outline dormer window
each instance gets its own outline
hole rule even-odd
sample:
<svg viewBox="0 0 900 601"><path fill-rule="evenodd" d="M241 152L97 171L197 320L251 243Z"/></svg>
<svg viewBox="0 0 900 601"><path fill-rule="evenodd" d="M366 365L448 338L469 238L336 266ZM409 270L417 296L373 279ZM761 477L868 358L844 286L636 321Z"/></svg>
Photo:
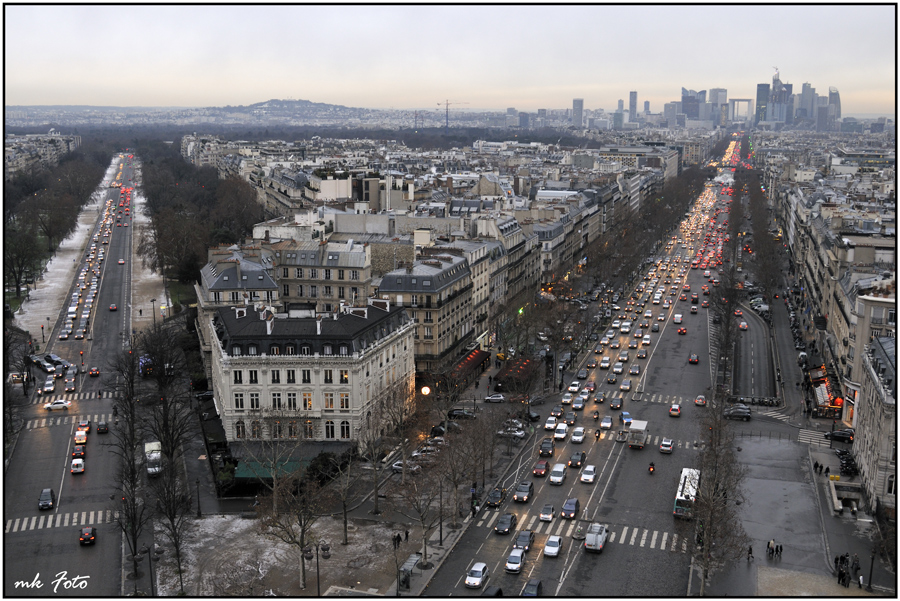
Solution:
<svg viewBox="0 0 900 601"><path fill-rule="evenodd" d="M346 345L340 345L339 350L339 355L344 356L348 355L348 346Z"/></svg>
<svg viewBox="0 0 900 601"><path fill-rule="evenodd" d="M332 355L332 345L330 344L325 344L323 347L323 354L326 355Z"/></svg>
<svg viewBox="0 0 900 601"><path fill-rule="evenodd" d="M233 346L231 352L232 356L241 356L242 354L242 347L240 346Z"/></svg>
<svg viewBox="0 0 900 601"><path fill-rule="evenodd" d="M306 356L311 355L311 347L308 345L302 345L300 348L300 354Z"/></svg>
<svg viewBox="0 0 900 601"><path fill-rule="evenodd" d="M248 345L248 355L252 356L256 356L258 354L258 350L257 345L253 344L249 344L251 345Z"/></svg>

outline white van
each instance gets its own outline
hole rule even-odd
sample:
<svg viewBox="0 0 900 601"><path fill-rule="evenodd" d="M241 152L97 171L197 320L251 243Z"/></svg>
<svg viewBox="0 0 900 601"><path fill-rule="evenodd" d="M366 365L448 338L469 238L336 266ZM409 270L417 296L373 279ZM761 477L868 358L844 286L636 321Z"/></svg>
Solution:
<svg viewBox="0 0 900 601"><path fill-rule="evenodd" d="M559 423L556 427L554 433L554 439L560 440L564 440L567 436L568 430L568 425L565 423Z"/></svg>
<svg viewBox="0 0 900 601"><path fill-rule="evenodd" d="M631 331L632 323L631 321L624 321L620 326L620 332L623 333L628 333Z"/></svg>
<svg viewBox="0 0 900 601"><path fill-rule="evenodd" d="M682 323L682 314L675 314L673 318L673 323L678 324Z"/></svg>
<svg viewBox="0 0 900 601"><path fill-rule="evenodd" d="M650 346L651 344L651 337L648 335L644 335L642 341L642 345L645 346Z"/></svg>
<svg viewBox="0 0 900 601"><path fill-rule="evenodd" d="M567 469L566 464L559 463L554 465L550 473L550 479L549 481L551 485L562 485L565 481Z"/></svg>

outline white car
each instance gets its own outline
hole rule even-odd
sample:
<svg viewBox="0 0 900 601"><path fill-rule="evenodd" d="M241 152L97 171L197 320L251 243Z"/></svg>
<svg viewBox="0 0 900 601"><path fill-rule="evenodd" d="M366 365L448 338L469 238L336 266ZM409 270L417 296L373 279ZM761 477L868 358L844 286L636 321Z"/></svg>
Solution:
<svg viewBox="0 0 900 601"><path fill-rule="evenodd" d="M50 411L58 409L67 410L71 407L71 401L66 400L62 399L58 399L46 404L42 407L46 410Z"/></svg>
<svg viewBox="0 0 900 601"><path fill-rule="evenodd" d="M584 483L593 483L595 479L596 473L596 467L593 465L586 465L583 469L580 476L580 481Z"/></svg>
<svg viewBox="0 0 900 601"><path fill-rule="evenodd" d="M417 474L421 471L421 466L415 464L411 462L407 462L406 467L407 473ZM403 469L403 461L397 461L391 465L393 473L402 473Z"/></svg>
<svg viewBox="0 0 900 601"><path fill-rule="evenodd" d="M507 572L520 573L523 568L525 560L525 549L517 548L511 551L506 562L505 569Z"/></svg>
<svg viewBox="0 0 900 601"><path fill-rule="evenodd" d="M661 442L659 449L661 453L665 453L669 454L673 452L674 445L674 441L672 439L664 438Z"/></svg>
<svg viewBox="0 0 900 601"><path fill-rule="evenodd" d="M624 366L622 362L617 362L613 367L613 373L618 374L622 374L624 370Z"/></svg>
<svg viewBox="0 0 900 601"><path fill-rule="evenodd" d="M673 323L678 324L682 323L683 319L683 318L682 314L675 314L673 318Z"/></svg>
<svg viewBox="0 0 900 601"><path fill-rule="evenodd" d="M481 588L487 581L489 577L489 567L483 562L476 562L469 570L466 575L465 584L466 588Z"/></svg>
<svg viewBox="0 0 900 601"><path fill-rule="evenodd" d="M549 416L545 423L544 430L555 430L557 426L557 418L553 416Z"/></svg>
<svg viewBox="0 0 900 601"><path fill-rule="evenodd" d="M500 394L494 394L486 397L485 398L485 402L501 402L501 403L505 401L505 399L504 395Z"/></svg>
<svg viewBox="0 0 900 601"><path fill-rule="evenodd" d="M579 391L580 387L580 382L578 381L573 381L569 386L567 390L568 390L568 392L576 393Z"/></svg>
<svg viewBox="0 0 900 601"><path fill-rule="evenodd" d="M554 438L558 440L563 440L567 437L568 431L568 425L564 423L559 423L556 427L554 431Z"/></svg>
<svg viewBox="0 0 900 601"><path fill-rule="evenodd" d="M75 474L76 473L84 473L84 460L80 458L72 459L71 466L71 473Z"/></svg>
<svg viewBox="0 0 900 601"><path fill-rule="evenodd" d="M698 395L695 400L695 405L701 406L705 406L706 404L706 400L704 395Z"/></svg>
<svg viewBox="0 0 900 601"><path fill-rule="evenodd" d="M578 427L573 430L571 442L576 443L580 443L584 442L585 430L583 427Z"/></svg>
<svg viewBox="0 0 900 601"><path fill-rule="evenodd" d="M572 394L567 392L563 396L561 402L563 404L571 404L572 402L573 396Z"/></svg>
<svg viewBox="0 0 900 601"><path fill-rule="evenodd" d="M562 538L559 536L553 535L548 538L544 548L543 554L548 557L557 557L560 553L563 545Z"/></svg>
<svg viewBox="0 0 900 601"><path fill-rule="evenodd" d="M604 416L601 420L600 424L600 428L608 430L611 429L613 424L611 416Z"/></svg>
<svg viewBox="0 0 900 601"><path fill-rule="evenodd" d="M614 320L611 325L611 328L618 330L620 328L621 324L620 320Z"/></svg>
<svg viewBox="0 0 900 601"><path fill-rule="evenodd" d="M611 361L609 357L603 357L599 363L599 367L602 369L609 369L610 367Z"/></svg>

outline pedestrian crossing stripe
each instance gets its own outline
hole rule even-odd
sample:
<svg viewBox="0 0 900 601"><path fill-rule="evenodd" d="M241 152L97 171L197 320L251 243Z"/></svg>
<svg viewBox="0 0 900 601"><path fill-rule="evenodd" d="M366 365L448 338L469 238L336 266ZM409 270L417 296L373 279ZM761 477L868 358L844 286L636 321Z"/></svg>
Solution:
<svg viewBox="0 0 900 601"><path fill-rule="evenodd" d="M52 514L43 514L29 518L17 518L8 520L5 527L5 534L28 531L62 527L63 528L98 524L111 523L118 519L118 511L108 510L101 510Z"/></svg>
<svg viewBox="0 0 900 601"><path fill-rule="evenodd" d="M93 420L92 428L96 428L96 423L100 421L110 422L114 419L111 413L109 414L91 414L76 416L61 416L37 418L32 420L27 420L25 424L25 429L33 429L71 424L75 424L83 420Z"/></svg>
<svg viewBox="0 0 900 601"><path fill-rule="evenodd" d="M72 401L97 399L100 398L106 399L119 397L114 391L102 391L98 393L90 392L71 393L69 394L45 396L37 394L31 404L45 404L57 400L67 400Z"/></svg>
<svg viewBox="0 0 900 601"><path fill-rule="evenodd" d="M824 433L819 431L806 429L801 429L798 434L798 442L821 446L829 446L829 440L824 437Z"/></svg>

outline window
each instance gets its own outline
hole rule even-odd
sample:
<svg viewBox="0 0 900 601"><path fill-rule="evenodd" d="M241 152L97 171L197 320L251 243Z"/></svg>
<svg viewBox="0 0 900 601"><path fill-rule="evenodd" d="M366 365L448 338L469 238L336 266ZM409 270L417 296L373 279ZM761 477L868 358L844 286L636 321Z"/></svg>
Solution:
<svg viewBox="0 0 900 601"><path fill-rule="evenodd" d="M353 280L359 280L360 278L359 271L357 270L351 270L350 275L350 279Z"/></svg>
<svg viewBox="0 0 900 601"><path fill-rule="evenodd" d="M342 421L340 425L340 439L350 439L350 425L348 421Z"/></svg>
<svg viewBox="0 0 900 601"><path fill-rule="evenodd" d="M311 383L311 370L307 369L302 369L304 370L301 370L302 379L302 383L306 384Z"/></svg>
<svg viewBox="0 0 900 601"><path fill-rule="evenodd" d="M323 354L326 355L332 355L332 345L330 344L326 344L324 345L323 346Z"/></svg>
<svg viewBox="0 0 900 601"><path fill-rule="evenodd" d="M339 286L341 287L338 287L338 298L340 299L344 299L345 297L345 289L343 286Z"/></svg>
<svg viewBox="0 0 900 601"><path fill-rule="evenodd" d="M292 369L287 369L286 372L287 380L286 380L288 384L295 384L296 382L296 371Z"/></svg>
<svg viewBox="0 0 900 601"><path fill-rule="evenodd" d="M351 287L351 298L355 300L359 295L359 292L357 287Z"/></svg>
<svg viewBox="0 0 900 601"><path fill-rule="evenodd" d="M285 296L289 296L289 286L288 284L284 284L283 287L283 295Z"/></svg>
<svg viewBox="0 0 900 601"><path fill-rule="evenodd" d="M282 439L282 430L280 421L275 421L272 425L272 429L271 433L272 439Z"/></svg>
<svg viewBox="0 0 900 601"><path fill-rule="evenodd" d="M294 392L287 392L287 409L292 411L297 409L297 394Z"/></svg>
<svg viewBox="0 0 900 601"><path fill-rule="evenodd" d="M292 439L296 439L298 435L298 429L296 420L292 420L288 422L288 437Z"/></svg>
<svg viewBox="0 0 900 601"><path fill-rule="evenodd" d="M285 354L291 356L296 355L296 349L295 345L291 344L287 344L285 347Z"/></svg>
<svg viewBox="0 0 900 601"><path fill-rule="evenodd" d="M314 438L314 428L312 420L307 420L303 423L304 427L304 438L310 439Z"/></svg>
<svg viewBox="0 0 900 601"><path fill-rule="evenodd" d="M246 436L245 423L241 420L235 423L235 434L236 438L241 439L245 438Z"/></svg>
<svg viewBox="0 0 900 601"><path fill-rule="evenodd" d="M232 373L234 374L234 379L233 383L236 384L242 384L242 370L236 370Z"/></svg>
<svg viewBox="0 0 900 601"><path fill-rule="evenodd" d="M327 298L329 298L333 296L332 286L324 286L323 289L323 296Z"/></svg>
<svg viewBox="0 0 900 601"><path fill-rule="evenodd" d="M331 303L325 303L324 306L324 312L327 313L331 313L333 309L333 307Z"/></svg>
<svg viewBox="0 0 900 601"><path fill-rule="evenodd" d="M234 406L236 410L244 410L244 397L243 393L234 393Z"/></svg>
<svg viewBox="0 0 900 601"><path fill-rule="evenodd" d="M308 345L302 345L300 350L301 350L300 354L306 356L311 355L311 347Z"/></svg>
<svg viewBox="0 0 900 601"><path fill-rule="evenodd" d="M251 392L249 395L250 410L259 410L260 406L259 405L259 393Z"/></svg>
<svg viewBox="0 0 900 601"><path fill-rule="evenodd" d="M296 268L295 271L295 277L298 279L302 279L303 277L303 269L301 268Z"/></svg>
<svg viewBox="0 0 900 601"><path fill-rule="evenodd" d="M341 269L339 269L338 272L338 280L344 280L345 278L345 270Z"/></svg>
<svg viewBox="0 0 900 601"><path fill-rule="evenodd" d="M213 295L213 302L218 303L222 302L221 293L219 292L214 292Z"/></svg>
<svg viewBox="0 0 900 601"><path fill-rule="evenodd" d="M349 393L340 393L340 410L349 410L350 406L349 397Z"/></svg>
<svg viewBox="0 0 900 601"><path fill-rule="evenodd" d="M232 291L231 293L230 291L231 302L234 303L238 303L240 299L239 294L237 291Z"/></svg>
<svg viewBox="0 0 900 601"><path fill-rule="evenodd" d="M248 345L248 355L252 356L256 356L258 354L258 350L257 345L253 344L249 344L251 345Z"/></svg>
<svg viewBox="0 0 900 601"><path fill-rule="evenodd" d="M348 384L349 382L349 370L344 369L340 369L340 383L343 384Z"/></svg>
<svg viewBox="0 0 900 601"><path fill-rule="evenodd" d="M427 311L425 312L424 313L424 323L433 323L432 311Z"/></svg>
<svg viewBox="0 0 900 601"><path fill-rule="evenodd" d="M315 268L310 268L309 271L309 279L317 279L318 277L318 270Z"/></svg>
<svg viewBox="0 0 900 601"><path fill-rule="evenodd" d="M272 355L279 355L280 353L280 347L277 345L272 345L271 347L270 345L269 353Z"/></svg>
<svg viewBox="0 0 900 601"><path fill-rule="evenodd" d="M280 370L272 370L271 375L271 383L274 384L280 384Z"/></svg>
<svg viewBox="0 0 900 601"><path fill-rule="evenodd" d="M341 345L339 348L339 354L343 356L349 355L348 354L348 349L347 345Z"/></svg>
<svg viewBox="0 0 900 601"><path fill-rule="evenodd" d="M249 383L252 384L258 384L258 374L257 370L248 370L249 372Z"/></svg>
<svg viewBox="0 0 900 601"><path fill-rule="evenodd" d="M289 276L289 268L283 268L282 271L282 277L284 278L288 278Z"/></svg>
<svg viewBox="0 0 900 601"><path fill-rule="evenodd" d="M334 422L331 420L327 420L325 423L325 439L334 439L335 433Z"/></svg>
<svg viewBox="0 0 900 601"><path fill-rule="evenodd" d="M312 286L309 286L309 296L312 298L317 298L317 289L318 287L314 285L310 285Z"/></svg>
<svg viewBox="0 0 900 601"><path fill-rule="evenodd" d="M303 404L302 408L305 410L312 410L312 392L303 392L302 394Z"/></svg>
<svg viewBox="0 0 900 601"><path fill-rule="evenodd" d="M411 294L411 305L413 306L417 306L418 304L418 295L413 294L412 296Z"/></svg>
<svg viewBox="0 0 900 601"><path fill-rule="evenodd" d="M259 439L261 434L261 430L260 421L255 420L251 422L251 438Z"/></svg>
<svg viewBox="0 0 900 601"><path fill-rule="evenodd" d="M334 393L330 392L326 392L324 395L325 402L324 403L324 410L334 410Z"/></svg>
<svg viewBox="0 0 900 601"><path fill-rule="evenodd" d="M281 392L272 392L272 408L276 410L282 409L281 402Z"/></svg>
<svg viewBox="0 0 900 601"><path fill-rule="evenodd" d="M302 297L304 296L303 289L303 285L298 285L298 297Z"/></svg>
<svg viewBox="0 0 900 601"><path fill-rule="evenodd" d="M233 346L231 352L232 356L241 356L242 354L242 348L239 346Z"/></svg>
<svg viewBox="0 0 900 601"><path fill-rule="evenodd" d="M332 384L333 382L333 371L329 369L325 370L324 371L324 383L328 384Z"/></svg>
<svg viewBox="0 0 900 601"><path fill-rule="evenodd" d="M323 270L324 274L324 279L327 280L331 280L332 278L332 270L330 269L325 269Z"/></svg>

